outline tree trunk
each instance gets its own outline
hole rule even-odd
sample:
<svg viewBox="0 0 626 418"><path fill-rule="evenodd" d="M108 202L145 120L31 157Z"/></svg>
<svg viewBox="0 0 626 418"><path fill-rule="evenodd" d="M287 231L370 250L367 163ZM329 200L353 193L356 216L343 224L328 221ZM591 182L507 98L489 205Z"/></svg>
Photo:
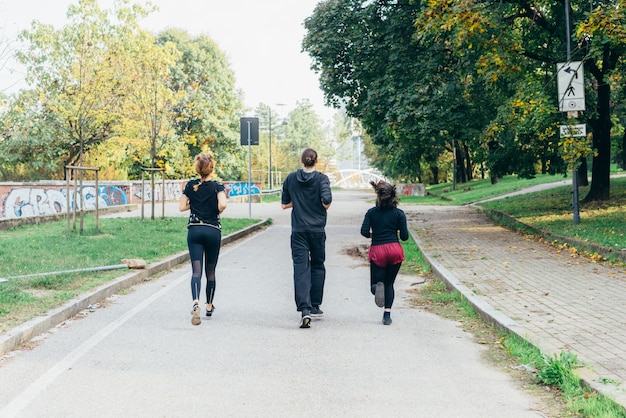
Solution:
<svg viewBox="0 0 626 418"><path fill-rule="evenodd" d="M587 202L597 200L605 201L610 199L610 136L611 126L609 101L610 103L610 87L606 82L601 80L597 89L597 118L590 120L590 124L593 131L593 148L597 150L597 155L593 156L592 177L591 186L588 193L584 199Z"/></svg>
<svg viewBox="0 0 626 418"><path fill-rule="evenodd" d="M465 167L465 160L464 155L462 151L463 144L459 143L459 146L455 147L456 159L456 175L458 183L463 183L467 182Z"/></svg>
<svg viewBox="0 0 626 418"><path fill-rule="evenodd" d="M434 164L430 166L430 167L433 179L432 182L432 184L439 184L439 167L435 164Z"/></svg>
<svg viewBox="0 0 626 418"><path fill-rule="evenodd" d="M621 158L621 162L620 167L621 165L622 170L626 170L626 129L622 137L622 143Z"/></svg>
<svg viewBox="0 0 626 418"><path fill-rule="evenodd" d="M469 147L465 144L463 148L464 149L466 165L466 176L469 182L473 179L473 166L471 158L469 151Z"/></svg>

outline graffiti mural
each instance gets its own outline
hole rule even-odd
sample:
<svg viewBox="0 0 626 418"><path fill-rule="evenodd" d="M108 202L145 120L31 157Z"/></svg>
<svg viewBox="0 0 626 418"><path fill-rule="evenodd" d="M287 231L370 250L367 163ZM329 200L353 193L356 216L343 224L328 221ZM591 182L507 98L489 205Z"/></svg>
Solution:
<svg viewBox="0 0 626 418"><path fill-rule="evenodd" d="M65 192L60 190L37 188L17 188L12 190L3 200L3 209L2 218L14 218L26 216L32 216L54 214L66 211L67 201Z"/></svg>
<svg viewBox="0 0 626 418"><path fill-rule="evenodd" d="M150 182L144 182L143 188L141 182L134 181L122 182L104 185L99 184L97 192L94 185L88 185L74 192L74 187L70 188L70 196L69 209L74 210L74 200L81 202L84 210L95 209L97 199L98 207L116 206L141 203L142 194L145 202L150 202L154 197L154 201L179 201L187 180L165 180L165 192L163 197L162 183L156 182L153 197ZM67 186L60 182L51 182L45 185L39 183L35 186L29 184L15 183L0 183L0 219L6 219L67 213ZM228 196L238 196L257 195L261 194L260 184L252 184L251 189L248 183L238 182L232 183L224 182Z"/></svg>
<svg viewBox="0 0 626 418"><path fill-rule="evenodd" d="M232 197L252 195L258 195L261 193L260 189L256 184L252 183L231 183L228 185L229 189L228 197Z"/></svg>
<svg viewBox="0 0 626 418"><path fill-rule="evenodd" d="M425 186L419 182L414 184L397 184L397 188L402 196L426 196Z"/></svg>
<svg viewBox="0 0 626 418"><path fill-rule="evenodd" d="M180 199L184 185L186 184L186 181L175 180L177 181L165 181L165 194L164 201L176 201ZM141 182L136 182L132 183L132 194L136 199L137 202L141 202L142 196L144 196L144 201L152 201L152 190L150 181L145 181L143 188ZM158 181L155 182L154 199L156 201L163 201L162 190L162 183Z"/></svg>
<svg viewBox="0 0 626 418"><path fill-rule="evenodd" d="M67 203L67 188L51 188L23 187L11 189L7 195L2 199L2 219L6 219L64 213L68 212ZM70 192L70 210L74 209L75 198L81 201L84 210L96 209L96 198L100 207L127 204L128 200L125 191L119 187L105 186L99 187L97 192L95 186L86 186L74 193L73 188Z"/></svg>
<svg viewBox="0 0 626 418"><path fill-rule="evenodd" d="M106 206L110 206L125 205L130 203L129 196L127 192L128 188L127 187L111 186L99 186L98 195L106 202Z"/></svg>

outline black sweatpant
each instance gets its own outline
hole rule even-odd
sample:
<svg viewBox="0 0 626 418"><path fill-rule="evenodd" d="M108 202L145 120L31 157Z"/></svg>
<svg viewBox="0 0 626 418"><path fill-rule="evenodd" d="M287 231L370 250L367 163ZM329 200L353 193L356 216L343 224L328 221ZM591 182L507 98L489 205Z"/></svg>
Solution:
<svg viewBox="0 0 626 418"><path fill-rule="evenodd" d="M326 236L325 232L292 232L291 237L291 247L293 264L295 301L298 311L309 310L314 306L320 306L322 303L326 271L325 270L325 246Z"/></svg>

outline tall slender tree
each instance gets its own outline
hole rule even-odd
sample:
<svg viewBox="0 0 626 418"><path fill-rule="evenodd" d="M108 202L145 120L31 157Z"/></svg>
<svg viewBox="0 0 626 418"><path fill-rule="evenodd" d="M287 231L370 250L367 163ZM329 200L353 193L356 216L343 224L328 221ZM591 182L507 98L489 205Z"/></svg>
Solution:
<svg viewBox="0 0 626 418"><path fill-rule="evenodd" d="M80 0L77 5L70 6L68 10L69 23L59 30L49 25L33 22L30 29L22 32L20 38L28 43L28 47L16 56L26 66L28 82L33 85L39 99L39 115L54 114L46 119L46 123L52 124L51 128L39 132L51 136L39 138L42 143L49 142L51 146L60 146L63 150L63 165L81 165L84 153L96 145L115 136L115 128L122 115L125 75L115 66L111 48L120 29L110 11L101 10L96 0ZM116 12L125 14L133 19L145 13L144 9L138 7L130 8L121 3Z"/></svg>
<svg viewBox="0 0 626 418"><path fill-rule="evenodd" d="M247 169L247 159L243 148L239 144L239 119L243 113L242 94L235 89L235 76L225 55L211 39L204 35L192 37L185 31L174 29L162 32L158 36L159 44L173 43L181 53L176 62L170 76L169 86L175 93L183 92L173 107L175 114L175 132L187 146L187 153L192 156L201 151L211 151L217 160L216 172L220 177L234 180L242 179ZM193 168L189 164L182 174L193 175Z"/></svg>

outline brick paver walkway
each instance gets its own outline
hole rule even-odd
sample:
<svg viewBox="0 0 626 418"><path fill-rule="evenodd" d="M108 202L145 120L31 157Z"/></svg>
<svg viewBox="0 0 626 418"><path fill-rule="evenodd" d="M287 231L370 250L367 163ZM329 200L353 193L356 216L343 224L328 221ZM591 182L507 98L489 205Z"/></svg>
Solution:
<svg viewBox="0 0 626 418"><path fill-rule="evenodd" d="M478 209L470 207L429 207L401 206L407 213L411 229L417 236L421 249L433 263L433 267L442 266L446 274L450 274L460 283L498 312L502 313L523 330L521 334L545 352L553 354L562 351L573 352L586 367L580 374L590 384L626 407L626 268L596 263L587 258L573 254L566 249L560 250L548 244L497 226Z"/></svg>

